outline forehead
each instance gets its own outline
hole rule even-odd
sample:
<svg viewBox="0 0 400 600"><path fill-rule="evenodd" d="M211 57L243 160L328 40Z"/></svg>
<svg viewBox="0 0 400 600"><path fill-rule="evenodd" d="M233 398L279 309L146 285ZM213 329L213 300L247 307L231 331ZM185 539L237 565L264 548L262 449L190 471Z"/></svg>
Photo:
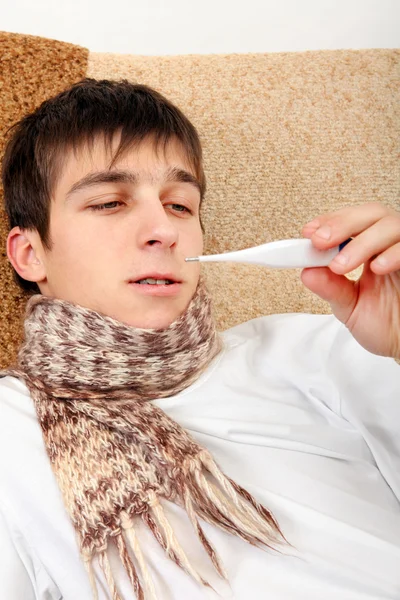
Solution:
<svg viewBox="0 0 400 600"><path fill-rule="evenodd" d="M115 161L114 158L119 146L119 136L115 136L110 145L103 137L95 138L92 143L84 143L74 149L70 148L65 151L60 159L59 176L54 186L54 196L65 195L74 184L87 175L97 171L123 169L132 171L141 179L153 182L162 179L164 173L171 167L177 167L185 170L195 175L193 167L188 159L187 154L180 143L175 139L169 140L166 145L162 144L156 145L154 140L150 138L144 140L139 143L127 148Z"/></svg>

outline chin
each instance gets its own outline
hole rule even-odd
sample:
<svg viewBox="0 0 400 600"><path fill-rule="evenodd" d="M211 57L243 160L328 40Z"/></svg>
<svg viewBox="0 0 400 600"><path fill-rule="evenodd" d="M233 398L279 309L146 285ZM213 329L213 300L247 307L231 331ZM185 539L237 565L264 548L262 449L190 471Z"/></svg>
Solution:
<svg viewBox="0 0 400 600"><path fill-rule="evenodd" d="M183 314L189 305L193 295L182 294L169 298L159 297L152 297L140 298L134 297L133 302L131 296L116 306L112 316L121 322L129 326L141 329L166 329Z"/></svg>

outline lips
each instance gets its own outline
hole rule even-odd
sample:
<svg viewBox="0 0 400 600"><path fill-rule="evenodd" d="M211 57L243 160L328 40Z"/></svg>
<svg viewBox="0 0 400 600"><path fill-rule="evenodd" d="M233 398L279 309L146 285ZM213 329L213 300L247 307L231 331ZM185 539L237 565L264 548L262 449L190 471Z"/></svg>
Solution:
<svg viewBox="0 0 400 600"><path fill-rule="evenodd" d="M136 278L129 281L129 283L137 283L142 280L148 279L161 280L167 280L172 282L173 283L182 283L182 281L180 280L174 275L170 273L159 273L151 272L153 273L149 273L141 275Z"/></svg>
<svg viewBox="0 0 400 600"><path fill-rule="evenodd" d="M152 273L150 274L143 274L137 279L129 281L129 287L134 293L137 298L137 295L149 298L149 297L158 298L176 298L180 296L183 284L183 282L179 280L172 273ZM151 283L147 282L137 283L140 281L147 280L145 279L158 280L168 280L173 283Z"/></svg>

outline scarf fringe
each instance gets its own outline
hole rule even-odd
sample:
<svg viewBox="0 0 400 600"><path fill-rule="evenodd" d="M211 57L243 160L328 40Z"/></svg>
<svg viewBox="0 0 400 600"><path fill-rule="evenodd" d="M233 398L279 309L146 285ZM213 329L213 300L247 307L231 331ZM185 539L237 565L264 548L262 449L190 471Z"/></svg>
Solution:
<svg viewBox="0 0 400 600"><path fill-rule="evenodd" d="M251 494L223 474L208 451L202 451L195 459L189 457L185 466L190 476L184 478L181 487L181 500L194 530L219 576L228 582L228 575L215 549L207 538L198 520L198 516L203 517L207 522L241 538L257 547L264 546L279 552L277 547L284 542L290 546L271 513L255 500ZM168 556L199 584L214 589L193 567L178 540L157 496L152 491L148 498L149 510L141 514L142 518ZM154 583L149 572L136 535L133 519L123 510L120 514L121 525L140 570L141 577L147 594L145 594L136 569L130 557L122 532L114 536L121 560L132 584L137 600L157 600ZM121 600L115 584L106 550L98 552L99 562L108 584L112 600ZM94 594L92 600L98 600L97 590L90 558L86 557L85 562ZM219 487L207 479L204 471L215 479Z"/></svg>
<svg viewBox="0 0 400 600"><path fill-rule="evenodd" d="M99 563L105 575L108 586L111 593L111 599L114 600L122 600L122 599L118 592L111 568L107 553L107 548L98 554Z"/></svg>
<svg viewBox="0 0 400 600"><path fill-rule="evenodd" d="M223 564L216 551L205 535L203 530L197 518L189 492L185 489L184 496L184 502L186 511L200 541L210 558L214 567L222 579L228 581L228 575L223 565Z"/></svg>
<svg viewBox="0 0 400 600"><path fill-rule="evenodd" d="M275 551L279 551L277 547L283 543L290 545L284 536L277 522L270 511L256 501L254 497L246 490L228 478L220 469L209 452L203 451L201 454L201 462L208 471L218 482L228 497L233 503L236 510L232 511L227 500L216 487L208 482L203 474L199 471L200 476L204 481L204 485L210 487L212 498L215 493L217 507L220 500L221 511L227 518L232 520L239 528L251 538L253 538L253 543L258 542Z"/></svg>
<svg viewBox="0 0 400 600"><path fill-rule="evenodd" d="M98 600L98 594L96 581L92 562L93 558L92 554L88 553L87 555L82 555L84 565L88 574L90 584L92 591L92 596L93 600Z"/></svg>
<svg viewBox="0 0 400 600"><path fill-rule="evenodd" d="M198 583L211 588L210 584L202 578L192 566L183 549L179 543L160 503L154 494L151 494L150 504L158 522L164 533L165 549L168 555L189 575Z"/></svg>
<svg viewBox="0 0 400 600"><path fill-rule="evenodd" d="M273 516L265 507L258 503L252 495L224 474L217 465L208 451L204 450L195 458L187 459L186 468L190 477L184 479L181 488L181 500L194 530L219 576L228 582L228 576L220 558L201 527L197 517L202 516L205 521L241 538L255 546L262 545L279 552L277 547L284 542L289 545ZM179 542L159 500L154 493L149 494L148 502L149 510L142 513L142 518L164 551L176 564L199 584L214 589L193 567ZM148 569L135 531L133 519L123 510L120 514L121 525L140 568L141 574L148 596L145 594L135 567L130 558L122 532L114 536L121 560L132 584L137 600L157 600L154 583ZM99 561L108 585L112 600L121 600L115 584L106 550L98 553ZM93 592L93 600L98 600L97 591L92 567L88 556L85 561ZM214 477L220 487L207 480L204 471Z"/></svg>
<svg viewBox="0 0 400 600"><path fill-rule="evenodd" d="M137 571L129 555L128 549L123 534L118 534L120 535L115 536L115 540L121 560L126 571L132 584L137 600L145 600L144 593L142 586L139 579Z"/></svg>
<svg viewBox="0 0 400 600"><path fill-rule="evenodd" d="M144 580L145 587L149 594L149 600L157 600L154 584L151 576L149 572L142 552L139 543L134 527L133 520L124 510L121 514L121 523L136 559L140 567L143 580Z"/></svg>

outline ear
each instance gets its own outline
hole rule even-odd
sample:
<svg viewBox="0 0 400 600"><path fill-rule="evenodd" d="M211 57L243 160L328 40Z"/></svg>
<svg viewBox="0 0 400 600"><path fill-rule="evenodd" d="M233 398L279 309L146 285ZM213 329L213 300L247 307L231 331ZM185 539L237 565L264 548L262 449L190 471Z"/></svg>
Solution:
<svg viewBox="0 0 400 600"><path fill-rule="evenodd" d="M10 262L16 271L23 279L34 282L43 282L46 278L45 266L43 263L44 252L40 238L37 231L23 230L18 227L14 227L8 234L7 243L7 255Z"/></svg>

